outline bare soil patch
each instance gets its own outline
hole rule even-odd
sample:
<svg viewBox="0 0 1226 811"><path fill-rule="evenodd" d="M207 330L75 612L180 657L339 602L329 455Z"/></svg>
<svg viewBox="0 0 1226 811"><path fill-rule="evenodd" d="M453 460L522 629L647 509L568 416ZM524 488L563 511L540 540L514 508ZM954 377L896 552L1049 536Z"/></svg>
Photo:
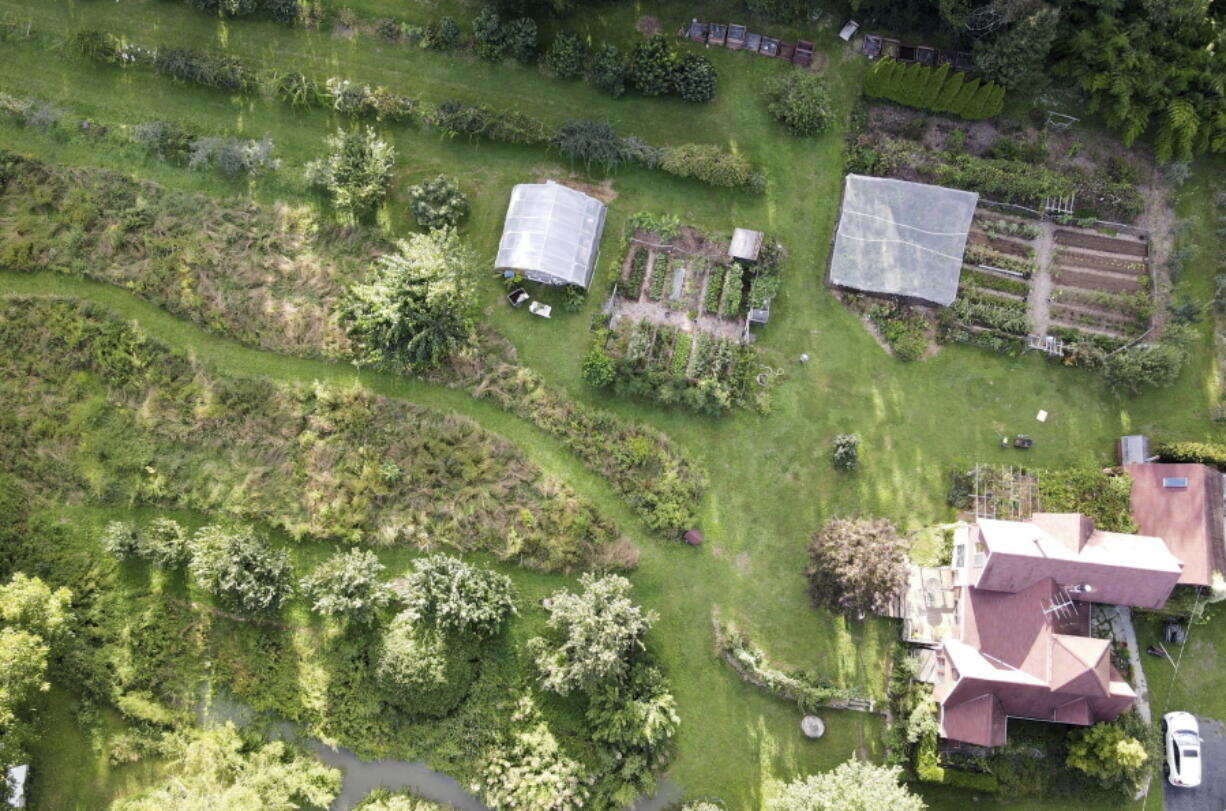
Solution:
<svg viewBox="0 0 1226 811"><path fill-rule="evenodd" d="M1080 270L1061 267L1053 270L1053 275L1058 285L1094 290L1100 290L1110 292L1133 292L1145 290L1138 277L1093 270Z"/></svg>
<svg viewBox="0 0 1226 811"><path fill-rule="evenodd" d="M1130 256L1148 257L1148 244L1138 239L1129 240L1103 236L1065 229L1056 229L1055 234L1056 244L1065 245Z"/></svg>
<svg viewBox="0 0 1226 811"><path fill-rule="evenodd" d="M969 234L971 242L989 247L998 252L1028 259L1033 255L1033 250L1029 244L1005 238L992 236L980 231L973 231Z"/></svg>
<svg viewBox="0 0 1226 811"><path fill-rule="evenodd" d="M535 182L542 183L550 180L593 197L606 205L618 197L618 193L613 187L613 179L607 179L598 184L584 182L573 176L551 171L547 171L542 175L538 177Z"/></svg>
<svg viewBox="0 0 1226 811"><path fill-rule="evenodd" d="M635 27L637 31L645 36L650 37L656 35L661 29L661 24L658 18L648 15L644 15L638 19Z"/></svg>

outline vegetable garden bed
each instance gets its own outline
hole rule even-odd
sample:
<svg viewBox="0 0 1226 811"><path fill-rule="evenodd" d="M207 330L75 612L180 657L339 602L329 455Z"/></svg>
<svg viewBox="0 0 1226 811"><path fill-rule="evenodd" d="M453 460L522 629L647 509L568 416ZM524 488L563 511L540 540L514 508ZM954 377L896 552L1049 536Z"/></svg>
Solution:
<svg viewBox="0 0 1226 811"><path fill-rule="evenodd" d="M1104 290L1114 292L1125 292L1144 291L1146 286L1139 277L1101 271L1081 270L1064 267L1052 268L1052 278L1058 285L1093 290Z"/></svg>
<svg viewBox="0 0 1226 811"><path fill-rule="evenodd" d="M1148 243L1137 240L1128 240L1120 239L1064 229L1056 229L1054 236L1055 242L1060 245L1064 245L1130 256L1143 257L1148 257Z"/></svg>
<svg viewBox="0 0 1226 811"><path fill-rule="evenodd" d="M1148 269L1144 263L1132 261L1123 258L1066 250L1059 250L1056 256L1056 263L1063 266L1072 267L1078 267L1139 275L1147 274Z"/></svg>

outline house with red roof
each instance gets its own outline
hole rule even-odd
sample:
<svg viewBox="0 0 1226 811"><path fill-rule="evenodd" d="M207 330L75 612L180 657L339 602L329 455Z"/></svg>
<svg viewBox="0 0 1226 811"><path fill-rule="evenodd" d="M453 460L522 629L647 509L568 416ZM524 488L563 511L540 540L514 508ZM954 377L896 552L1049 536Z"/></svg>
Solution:
<svg viewBox="0 0 1226 811"><path fill-rule="evenodd" d="M1214 575L1226 570L1226 533L1223 522L1223 476L1218 470L1202 464L1142 463L1126 464L1126 469L1132 480L1130 503L1131 513L1141 532L1163 538L1172 553L1185 564L1179 583L1191 586L1213 586Z"/></svg>
<svg viewBox="0 0 1226 811"><path fill-rule="evenodd" d="M1160 537L1099 531L1092 520L1079 514L1035 513L1028 521L981 520L959 528L954 538L955 614L951 632L941 640L937 651L934 694L939 706L939 733L945 739L989 747L1003 746L1009 717L1083 725L1112 720L1131 706L1137 695L1110 661L1110 640L1091 637L1090 603L1098 603L1149 608L1161 608L1183 575L1184 565Z"/></svg>

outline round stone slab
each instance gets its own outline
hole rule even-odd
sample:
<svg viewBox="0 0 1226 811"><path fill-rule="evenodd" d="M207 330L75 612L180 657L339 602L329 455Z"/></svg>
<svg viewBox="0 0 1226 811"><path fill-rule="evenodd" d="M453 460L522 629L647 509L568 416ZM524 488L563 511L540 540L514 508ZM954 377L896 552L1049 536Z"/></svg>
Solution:
<svg viewBox="0 0 1226 811"><path fill-rule="evenodd" d="M824 735L825 729L824 723L820 717L813 715L806 715L801 722L801 728L804 735L809 738L814 739L820 738Z"/></svg>

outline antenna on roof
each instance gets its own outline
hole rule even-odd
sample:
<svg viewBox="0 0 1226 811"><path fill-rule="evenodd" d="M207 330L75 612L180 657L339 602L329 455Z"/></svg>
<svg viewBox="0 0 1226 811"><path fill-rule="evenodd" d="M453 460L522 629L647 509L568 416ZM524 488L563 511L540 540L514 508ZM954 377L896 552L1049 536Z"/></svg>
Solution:
<svg viewBox="0 0 1226 811"><path fill-rule="evenodd" d="M1093 586L1089 584L1078 584L1076 585L1072 585L1067 588L1067 592L1070 594L1089 594L1093 592Z"/></svg>
<svg viewBox="0 0 1226 811"><path fill-rule="evenodd" d="M1069 593L1062 587L1056 587L1050 600L1040 600L1043 612L1046 617L1054 616L1060 619L1069 619L1075 617L1077 612Z"/></svg>

